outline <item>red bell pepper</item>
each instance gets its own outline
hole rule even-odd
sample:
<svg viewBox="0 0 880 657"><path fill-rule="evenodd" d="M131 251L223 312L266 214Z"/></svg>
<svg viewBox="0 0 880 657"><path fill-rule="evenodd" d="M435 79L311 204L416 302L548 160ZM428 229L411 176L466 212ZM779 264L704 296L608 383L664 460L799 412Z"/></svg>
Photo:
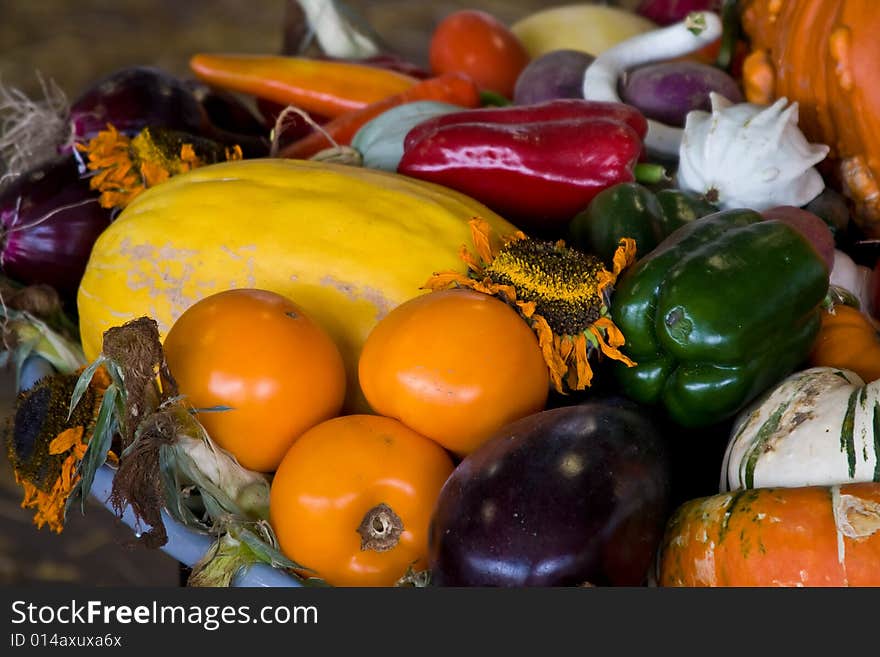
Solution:
<svg viewBox="0 0 880 657"><path fill-rule="evenodd" d="M471 110L442 115L418 125L407 134L398 173L447 186L473 197L521 227L541 231L558 232L602 190L615 184L635 180L634 169L642 154L647 121L635 108L623 104L570 99L563 99L532 105Z"/></svg>

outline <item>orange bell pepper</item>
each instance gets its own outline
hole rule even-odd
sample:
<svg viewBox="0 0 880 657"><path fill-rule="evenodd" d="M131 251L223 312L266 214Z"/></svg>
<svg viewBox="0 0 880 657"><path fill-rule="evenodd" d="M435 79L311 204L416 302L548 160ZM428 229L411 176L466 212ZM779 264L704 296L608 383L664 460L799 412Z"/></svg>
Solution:
<svg viewBox="0 0 880 657"><path fill-rule="evenodd" d="M201 80L210 85L287 105L294 105L306 111L332 118L364 107L391 95L401 93L420 81L416 78L398 72L358 63L286 56L234 54L195 54L190 61L190 68Z"/></svg>

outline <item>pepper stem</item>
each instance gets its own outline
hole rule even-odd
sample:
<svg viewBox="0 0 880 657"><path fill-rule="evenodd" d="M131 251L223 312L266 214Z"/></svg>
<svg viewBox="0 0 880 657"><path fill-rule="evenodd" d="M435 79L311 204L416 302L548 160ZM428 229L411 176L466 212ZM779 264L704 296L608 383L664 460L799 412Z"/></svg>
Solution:
<svg viewBox="0 0 880 657"><path fill-rule="evenodd" d="M378 552L383 552L393 549L398 543L404 528L401 518L386 503L380 503L366 513L357 530L361 538L361 550L372 550Z"/></svg>
<svg viewBox="0 0 880 657"><path fill-rule="evenodd" d="M634 177L637 182L645 184L656 184L668 179L667 171L662 165L651 163L640 163L635 165L634 170Z"/></svg>
<svg viewBox="0 0 880 657"><path fill-rule="evenodd" d="M716 66L727 72L730 68L735 52L739 37L740 27L738 0L724 0L722 8L722 21L723 29L720 49L716 61Z"/></svg>
<svg viewBox="0 0 880 657"><path fill-rule="evenodd" d="M481 89L479 94L481 106L486 107L503 107L512 105L512 101L499 93L486 89Z"/></svg>

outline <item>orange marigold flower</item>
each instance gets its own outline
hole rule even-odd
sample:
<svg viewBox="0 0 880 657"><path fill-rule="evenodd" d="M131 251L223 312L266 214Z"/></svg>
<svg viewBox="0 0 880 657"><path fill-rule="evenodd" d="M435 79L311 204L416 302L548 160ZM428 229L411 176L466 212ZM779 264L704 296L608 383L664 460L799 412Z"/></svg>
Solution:
<svg viewBox="0 0 880 657"><path fill-rule="evenodd" d="M102 131L86 144L77 144L76 148L88 156L88 170L95 172L90 181L90 188L100 192L99 203L106 208L122 208L143 191L165 181L171 177L211 163L243 159L240 146L224 147L210 140L175 131L158 128L145 128L133 138L121 133L109 123L106 130Z"/></svg>

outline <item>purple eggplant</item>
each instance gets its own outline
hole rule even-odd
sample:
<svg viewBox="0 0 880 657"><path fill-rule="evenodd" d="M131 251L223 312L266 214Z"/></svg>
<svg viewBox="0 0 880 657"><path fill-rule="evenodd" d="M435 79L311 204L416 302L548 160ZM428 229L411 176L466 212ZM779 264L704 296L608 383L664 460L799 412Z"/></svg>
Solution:
<svg viewBox="0 0 880 657"><path fill-rule="evenodd" d="M584 73L595 58L584 52L567 49L561 49L548 52L532 60L518 76L514 91L514 103L518 105L528 105L561 98L583 98L583 85Z"/></svg>
<svg viewBox="0 0 880 657"><path fill-rule="evenodd" d="M611 398L541 412L511 423L461 462L441 490L431 522L429 555L432 583L439 586L577 586L581 585L634 586L645 584L670 511L670 467L665 439L658 433L654 419L642 408L623 398Z"/></svg>
<svg viewBox="0 0 880 657"><path fill-rule="evenodd" d="M41 283L52 286L67 303L74 299L94 243L97 238L110 223L112 213L99 205L97 194L89 189L88 179L81 178L76 160L71 156L66 156L22 174L0 189L0 271L10 278L26 285Z"/></svg>
<svg viewBox="0 0 880 657"><path fill-rule="evenodd" d="M698 62L681 60L656 63L640 67L626 73L620 81L620 96L623 101L638 108L646 117L672 126L683 127L687 113L693 110L710 110L709 93L716 92L735 103L743 102L742 92L737 82L727 73L716 67Z"/></svg>

